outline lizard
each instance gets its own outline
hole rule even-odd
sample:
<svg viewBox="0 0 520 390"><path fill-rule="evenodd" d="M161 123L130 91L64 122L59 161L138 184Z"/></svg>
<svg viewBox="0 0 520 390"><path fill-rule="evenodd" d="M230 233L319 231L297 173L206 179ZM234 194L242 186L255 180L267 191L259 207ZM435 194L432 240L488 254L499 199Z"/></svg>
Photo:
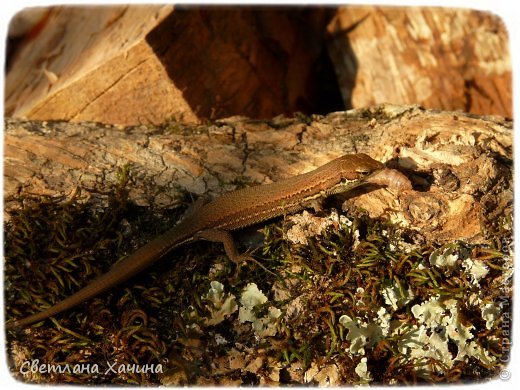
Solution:
<svg viewBox="0 0 520 390"><path fill-rule="evenodd" d="M175 248L201 240L221 242L227 255L233 262L238 263L252 259L250 255L238 253L230 232L315 206L317 202L331 195L349 191L365 183L394 187L400 190L411 189L411 183L401 172L384 167L385 165L363 153L358 153L339 157L312 171L272 183L248 187L229 192L197 207L169 230L157 237L114 265L106 272L69 297L44 310L20 319L6 323L6 329L11 330L25 327L70 309L110 289L134 276Z"/></svg>

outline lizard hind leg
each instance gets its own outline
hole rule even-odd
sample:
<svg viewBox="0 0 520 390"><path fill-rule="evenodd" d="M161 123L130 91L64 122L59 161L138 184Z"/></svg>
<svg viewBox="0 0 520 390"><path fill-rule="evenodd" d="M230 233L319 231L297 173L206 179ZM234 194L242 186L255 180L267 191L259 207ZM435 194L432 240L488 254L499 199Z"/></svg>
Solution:
<svg viewBox="0 0 520 390"><path fill-rule="evenodd" d="M201 239L213 242L219 242L223 244L226 253L230 260L234 262L238 266L245 262L249 261L255 263L265 271L269 273L274 274L273 272L269 270L257 260L251 256L250 252L240 253L237 248L232 236L230 232L222 230L214 229L209 229L200 231L194 234L194 239Z"/></svg>
<svg viewBox="0 0 520 390"><path fill-rule="evenodd" d="M232 261L238 265L243 262L252 260L253 259L250 255L246 253L242 254L238 250L232 236L230 232L222 230L213 229L209 229L200 231L194 234L194 239L201 239L213 242L219 242L223 244L225 252L230 259Z"/></svg>

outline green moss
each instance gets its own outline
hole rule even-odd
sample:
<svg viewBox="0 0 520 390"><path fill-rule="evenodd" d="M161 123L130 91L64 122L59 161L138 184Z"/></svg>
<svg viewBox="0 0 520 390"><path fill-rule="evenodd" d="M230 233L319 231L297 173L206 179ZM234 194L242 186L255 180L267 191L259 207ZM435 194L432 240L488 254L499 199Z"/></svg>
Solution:
<svg viewBox="0 0 520 390"><path fill-rule="evenodd" d="M360 212L329 227L322 235L308 238L308 245L292 243L284 236L290 226L287 219L264 225L264 245L253 254L264 267L251 262L237 267L226 258L221 245L203 242L174 251L141 275L103 295L21 333L9 332L7 341L14 374L22 361L36 359L49 363L100 364L102 374L40 374L20 379L42 383L228 384L231 379L251 383L266 377L276 367L281 371L279 383L303 385L303 373L312 366L336 365L343 384L359 383L360 379L354 371L363 356L367 358L367 367L375 384L458 382L493 378L501 367L500 358L508 352L501 347L501 330L511 305L510 279L504 277L510 266L510 240L490 235L489 244L473 245L454 243L447 249L459 258L452 269L443 269L431 264L432 253L443 253L446 248L431 244L416 245L416 233L405 231L386 222L373 220ZM159 212L137 207L127 201L129 170L126 166L109 193L101 195L78 191L68 199L22 197L5 228L5 278L7 318L19 318L49 306L85 285L94 276L106 271L109 266L173 224L180 216L180 210ZM496 359L490 364L473 357L449 363L440 359L415 357L403 350L403 342L413 335L419 321L411 309L428 301L437 296L441 302L456 300L460 326L472 326L473 341ZM268 298L268 302L253 309L256 316L265 316L272 305L282 310L276 336L256 337L249 323L240 324L235 313L216 326L204 326L204 319L211 314L204 299L213 280L221 282L227 292L238 298L245 286L253 282ZM107 362L163 365L165 374L104 374ZM476 283L463 264L466 259L483 263L489 271ZM502 304L499 315L489 330L480 308L488 303ZM352 351L355 329L377 335L363 345L364 355ZM256 372L245 368L255 357L266 360ZM399 332L384 331L385 321L402 324ZM244 359L244 366L222 367L237 356ZM447 346L452 357L457 354L452 340ZM504 221L502 232L511 232ZM476 296L481 303L471 304Z"/></svg>
<svg viewBox="0 0 520 390"><path fill-rule="evenodd" d="M354 359L346 350L350 344L346 337L347 331L337 322L340 315L345 314L369 323L377 321L377 310L384 307L391 313L391 320L414 324L416 320L410 311L411 307L434 296L445 297L459 302L464 323L473 324L475 336L483 333L481 313L475 307L471 308L466 305L472 294L478 294L482 302L496 302L501 293L509 302L510 296L506 289L496 289L495 283L506 260L504 253L489 249L486 245L468 246L461 243L454 245L460 256L485 262L489 267L489 272L476 286L462 267L455 268L448 277L443 270L431 265L428 260L435 247L415 247L412 251L406 243L406 232L400 232L391 225L360 216L354 220L351 226L342 225L339 229L328 230L323 236L312 238L308 246L290 245L282 239L282 230L271 227L266 228L266 244L267 252L279 259L287 259L287 266L297 264L301 266L298 273L282 270L284 277L300 282L298 295L305 296L305 311L285 325L286 337L280 345L282 358L287 364L296 359L301 361L304 367L308 367L309 362L324 357L331 362L341 359ZM478 380L495 376L500 366L500 359L489 365L477 362L485 368L475 378L465 374L469 365L475 364L473 357L450 368L442 361L414 359L400 352L398 346L404 338L394 335L383 338L365 350L376 383L388 383L396 379L402 383L429 382L449 382L463 380ZM389 286L394 286L398 295L406 295L408 290L413 297L395 311L391 310L380 291ZM486 337L476 340L478 345L490 347L488 351L493 354L501 333L495 328L485 331ZM355 231L362 232L357 246L353 249ZM426 363L428 369L420 369ZM306 351L305 357L301 355L302 350Z"/></svg>
<svg viewBox="0 0 520 390"><path fill-rule="evenodd" d="M6 319L22 317L41 310L72 294L95 276L104 272L118 258L135 249L132 236L137 236L136 232L125 232L126 222L139 226L138 220L149 220L151 216L138 211L127 202L127 186L129 179L129 166L118 171L118 180L108 194L89 194L79 189L69 198L33 197L27 196L8 200L19 204L5 225L5 279ZM107 359L129 362L157 362L164 358L165 344L146 327L154 319L140 309L140 305L153 309L159 307L161 302L168 301L162 293L155 288L144 287L138 283L130 288L123 286L117 294L100 297L54 318L34 325L28 330L7 333L9 352L14 363L13 371L18 379L38 382L65 383L140 383L143 379L139 374L118 376L111 374L105 376L87 373L55 373L21 376L17 368L24 362L38 360L43 363L62 365L68 364L99 365L101 373L105 371Z"/></svg>

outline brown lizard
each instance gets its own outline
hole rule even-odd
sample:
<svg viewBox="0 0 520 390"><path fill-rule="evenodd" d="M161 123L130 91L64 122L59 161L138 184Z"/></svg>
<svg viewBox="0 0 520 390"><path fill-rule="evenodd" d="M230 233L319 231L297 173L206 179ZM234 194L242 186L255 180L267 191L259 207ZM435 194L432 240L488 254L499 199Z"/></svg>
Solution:
<svg viewBox="0 0 520 390"><path fill-rule="evenodd" d="M315 202L327 196L350 190L360 185L371 182L378 185L394 186L399 189L411 189L411 184L405 176L397 171L384 168L384 165L365 154L355 154L340 157L310 172L299 175L274 183L246 188L230 192L212 201L201 206L183 219L174 227L114 265L111 269L71 296L42 311L24 318L6 323L6 329L13 329L27 326L67 310L125 281L149 266L171 250L185 244L200 240L207 240L223 243L226 253L232 261L239 262L250 259L249 255L239 253L235 246L230 232L310 207Z"/></svg>

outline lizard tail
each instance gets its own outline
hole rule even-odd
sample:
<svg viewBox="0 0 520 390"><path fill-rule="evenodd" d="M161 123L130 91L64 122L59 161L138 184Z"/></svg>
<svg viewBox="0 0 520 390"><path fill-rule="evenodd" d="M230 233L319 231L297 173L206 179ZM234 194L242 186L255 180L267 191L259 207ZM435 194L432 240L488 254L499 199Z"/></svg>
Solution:
<svg viewBox="0 0 520 390"><path fill-rule="evenodd" d="M116 264L106 273L102 275L74 294L47 309L24 318L8 322L5 325L6 330L11 330L25 327L34 323L55 315L72 308L85 301L90 299L115 286L127 280L152 264L170 250L186 242L178 236L169 234L170 231L152 241L139 249L123 260ZM172 242L172 237L175 237L174 242Z"/></svg>

